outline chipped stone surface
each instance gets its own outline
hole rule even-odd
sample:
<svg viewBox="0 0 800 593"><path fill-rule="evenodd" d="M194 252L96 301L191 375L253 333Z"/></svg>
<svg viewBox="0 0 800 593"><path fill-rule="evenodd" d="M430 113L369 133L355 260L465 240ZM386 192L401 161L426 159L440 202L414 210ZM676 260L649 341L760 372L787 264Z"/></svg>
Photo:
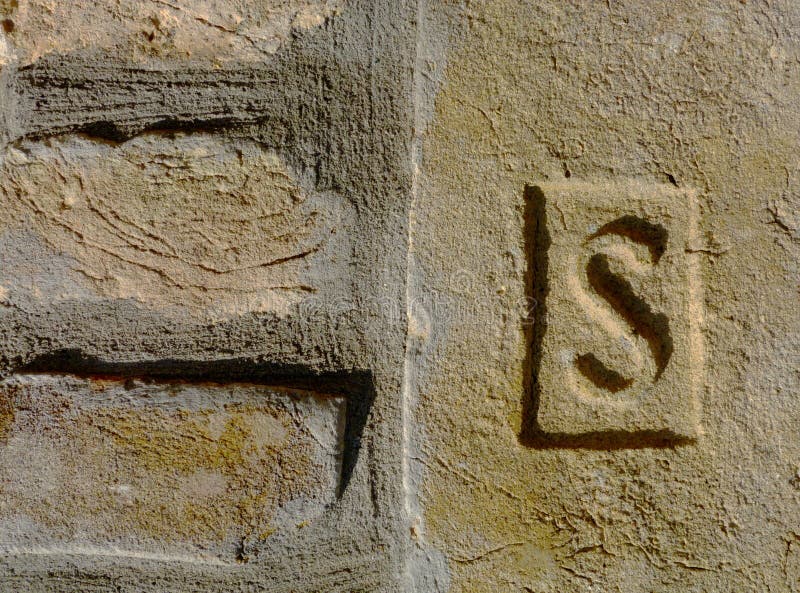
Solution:
<svg viewBox="0 0 800 593"><path fill-rule="evenodd" d="M250 140L229 141L216 134L144 134L120 145L79 136L57 137L44 142L24 142L8 147L2 157L2 204L8 215L4 226L32 232L55 253L72 259L73 277L100 298L132 299L150 306L188 307L220 318L249 311L271 311L283 316L307 295L315 293L336 277L337 265L348 261L346 206L340 196L315 191L313 182L298 175L276 152ZM7 263L1 277L19 285L24 275L18 266Z"/></svg>
<svg viewBox="0 0 800 593"><path fill-rule="evenodd" d="M136 379L84 378L68 375L16 375L0 385L0 492L0 553L78 553L82 550L113 551L121 555L152 554L170 558L233 563L247 540L264 540L282 530L298 530L321 515L335 499L340 482L346 402L339 398L299 391L277 390L257 385L144 382Z"/></svg>
<svg viewBox="0 0 800 593"><path fill-rule="evenodd" d="M156 467L151 505L173 493L179 503L164 510L174 533L129 514L128 531L101 512L88 538L77 533L75 513L43 530L24 522L30 546L0 555L0 591L123 593L242 591L356 593L794 592L800 590L800 440L798 183L800 4L784 0L575 3L552 0L376 0L257 2L188 0L68 3L0 0L5 20L0 42L0 378L53 373L195 383L280 385L346 399L339 490L312 520L243 527L242 499L228 496L198 523L182 520L184 493L211 500L247 463L237 452L218 468L208 461L220 441L195 440L222 411L210 404L175 413L161 400L148 406L120 397L93 408L82 401L62 427L71 438L109 428L141 447L122 469L142 479L141 467ZM52 435L9 402L0 402L0 430L29 434L31 458L43 468ZM247 442L259 440L251 421L279 405L270 400L235 412ZM50 496L57 463L11 500ZM157 464L177 450L151 443L181 445L173 473ZM97 443L101 453L123 446L107 430ZM301 453L269 467L307 467ZM125 501L129 491L117 488L97 499ZM544 197L543 218L530 208L537 193ZM86 462L100 482L111 474ZM74 393L60 387L49 402Z"/></svg>
<svg viewBox="0 0 800 593"><path fill-rule="evenodd" d="M416 6L411 1L339 0L240 1L160 0L49 2L0 0L0 381L4 381L0 409L0 590L39 593L171 593L232 591L401 593L410 584L405 553L410 544L405 511L403 405L408 216L413 177L410 157Z"/></svg>
<svg viewBox="0 0 800 593"><path fill-rule="evenodd" d="M12 57L23 64L29 64L48 54L103 49L112 51L118 56L141 62L156 60L193 60L219 65L236 60L253 61L263 59L273 53L296 32L319 26L329 17L338 13L343 2L336 0L269 0L265 1L239 0L234 2L219 0L126 0L122 2L109 2L105 0L81 0L73 2L57 2L50 0L8 0L1 4L4 31L3 42L7 59Z"/></svg>

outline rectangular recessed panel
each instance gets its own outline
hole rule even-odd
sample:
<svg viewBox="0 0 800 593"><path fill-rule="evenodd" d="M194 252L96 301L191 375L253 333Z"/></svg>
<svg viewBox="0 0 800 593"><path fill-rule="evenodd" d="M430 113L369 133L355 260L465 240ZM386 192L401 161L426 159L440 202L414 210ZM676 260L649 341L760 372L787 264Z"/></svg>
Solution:
<svg viewBox="0 0 800 593"><path fill-rule="evenodd" d="M0 552L85 553L233 562L242 546L306 527L335 500L340 479L346 408L345 398L243 383L227 384L146 381L138 379L88 378L71 375L32 374L14 376L0 384Z"/></svg>
<svg viewBox="0 0 800 593"><path fill-rule="evenodd" d="M669 185L632 180L620 181L552 183L529 189L528 197L536 214L534 268L532 273L540 308L533 342L538 406L537 424L544 433L575 435L606 433L636 433L691 438L698 433L697 394L701 379L702 348L699 336L702 309L696 256L693 252L696 210L694 192Z"/></svg>

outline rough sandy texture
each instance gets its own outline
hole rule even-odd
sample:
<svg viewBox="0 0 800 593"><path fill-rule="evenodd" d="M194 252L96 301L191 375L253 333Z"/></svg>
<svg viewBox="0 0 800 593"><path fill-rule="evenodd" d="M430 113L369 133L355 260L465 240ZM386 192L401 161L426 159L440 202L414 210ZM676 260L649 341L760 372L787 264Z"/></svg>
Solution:
<svg viewBox="0 0 800 593"><path fill-rule="evenodd" d="M334 502L339 487L346 402L341 398L327 398L304 392L280 391L244 384L145 383L135 380L48 375L17 375L0 386L4 409L11 410L1 427L0 482L4 491L0 511L0 550L7 555L33 550L45 554L58 550L106 549L124 553L235 563L250 540L265 540L283 529L300 530Z"/></svg>
<svg viewBox="0 0 800 593"><path fill-rule="evenodd" d="M626 433L631 440L658 436L672 440L691 439L698 435L698 395L703 379L703 347L699 329L703 319L696 236L697 214L695 193L669 185L632 181L593 184L569 180L526 187L526 232L531 305L536 302L529 320L528 373L537 379L530 384L531 400L525 403L523 423L537 423L538 435L530 428L524 436L548 442L569 435L590 442L594 433Z"/></svg>
<svg viewBox="0 0 800 593"><path fill-rule="evenodd" d="M613 2L600 3L498 1L456 3L429 3L430 22L450 22L450 53L430 66L442 82L434 117L425 135L420 188L413 212L417 294L422 301L448 303L450 315L434 315L420 358L418 425L422 435L417 466L422 474L423 533L448 557L452 592L571 592L800 591L799 369L800 361L798 202L797 142L800 128L797 30L800 18L796 2ZM572 182L596 186L600 203L608 188L630 177L678 187L670 202L670 215L683 216L683 191L696 191L699 208L698 245L704 314L701 329L707 366L699 386L702 436L678 446L599 435L589 443L521 439L530 428L528 345L518 304L526 295L525 186ZM550 268L560 273L566 261L550 258ZM567 407L559 423L568 426L572 418ZM564 342L576 337L574 328L565 328ZM626 204L619 204L618 216L632 214ZM601 344L606 335L599 326L594 338Z"/></svg>
<svg viewBox="0 0 800 593"><path fill-rule="evenodd" d="M9 214L4 226L36 233L55 252L74 259L74 270L98 297L129 298L153 306L186 306L216 317L251 311L272 311L284 315L305 296L315 293L336 272L336 262L347 259L350 251L343 228L342 197L318 194L298 177L276 152L251 141L224 141L214 134L146 134L119 145L76 136L51 138L45 143L24 142L8 148L3 157L2 207ZM21 269L8 266L0 283L23 286ZM323 270L319 256L327 251ZM13 300L18 296L13 290L6 296Z"/></svg>
<svg viewBox="0 0 800 593"><path fill-rule="evenodd" d="M4 2L4 62L0 78L0 378L11 384L42 376L68 377L18 396L0 398L0 428L5 438L0 473L0 591L58 592L321 591L326 593L399 592L409 585L403 466L406 438L402 428L405 362L408 213L412 186L411 142L416 6L410 2L175 2ZM296 403L296 393L321 394L340 404L334 409Z"/></svg>
<svg viewBox="0 0 800 593"><path fill-rule="evenodd" d="M337 13L342 3L337 0L125 0L119 3L106 0L82 0L75 2L61 2L54 0L5 0L0 4L3 32L3 48L5 61L15 60L23 64L29 64L49 53L66 53L88 49L104 49L112 51L119 57L145 63L155 60L199 60L218 66L230 61L263 60L273 53L297 31L304 31L320 25L329 17Z"/></svg>
<svg viewBox="0 0 800 593"><path fill-rule="evenodd" d="M110 522L91 547L72 553L0 555L0 590L73 593L242 591L352 593L794 592L800 590L800 309L799 6L791 1L566 2L561 0L377 0L258 2L27 2L6 0L0 79L0 279L0 375L8 380L32 373L117 376L126 381L248 383L329 394L347 399L341 472L335 500L303 527L245 540L232 564L229 547L211 534L221 522L239 535L269 523L268 513L234 510L247 495L227 500L206 531L175 533L182 543L198 537L221 547L212 560L166 562L147 549L128 552L108 544L120 527ZM179 418L120 400L106 412L86 411L87 431L124 427L131 468L180 453L177 475L154 471L163 487L189 466L212 466L208 449L152 448L178 428L199 436L206 420ZM20 408L0 400L0 429L15 431ZM263 409L242 409L241 426L254 426ZM182 526L179 504L165 516ZM224 470L241 477L238 460Z"/></svg>

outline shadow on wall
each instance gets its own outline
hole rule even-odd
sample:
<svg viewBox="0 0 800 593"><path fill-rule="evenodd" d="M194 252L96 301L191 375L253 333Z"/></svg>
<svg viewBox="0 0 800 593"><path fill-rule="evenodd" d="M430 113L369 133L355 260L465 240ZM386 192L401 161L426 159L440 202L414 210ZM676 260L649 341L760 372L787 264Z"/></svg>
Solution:
<svg viewBox="0 0 800 593"><path fill-rule="evenodd" d="M135 378L146 382L183 383L209 383L220 384L243 383L307 391L324 396L339 396L347 398L347 405L341 477L337 495L342 496L351 480L360 452L363 433L376 393L371 371L357 371L322 373L314 373L301 366L255 362L249 359L230 359L207 361L166 359L153 361L124 363L110 362L87 356L76 350L64 350L39 357L15 372L24 373L69 374L84 378L125 380Z"/></svg>

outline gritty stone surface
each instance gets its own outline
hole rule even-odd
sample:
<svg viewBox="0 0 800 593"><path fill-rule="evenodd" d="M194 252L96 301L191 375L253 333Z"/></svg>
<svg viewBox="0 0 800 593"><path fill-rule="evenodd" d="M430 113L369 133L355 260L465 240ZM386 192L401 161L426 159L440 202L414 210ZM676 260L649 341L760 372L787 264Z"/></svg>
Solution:
<svg viewBox="0 0 800 593"><path fill-rule="evenodd" d="M297 530L320 515L335 499L340 480L346 400L299 391L282 392L247 384L144 383L140 380L49 375L16 375L2 384L0 479L4 494L0 510L0 550L5 554L65 552L96 549L100 553L149 554L179 561L187 557L200 561L235 562L244 542L269 538L281 530Z"/></svg>
<svg viewBox="0 0 800 593"><path fill-rule="evenodd" d="M144 134L119 145L76 136L52 138L43 143L23 142L8 148L3 157L2 205L8 214L4 226L32 231L55 252L73 260L74 281L99 297L128 298L157 307L187 306L218 318L250 311L273 311L282 316L307 295L318 291L334 280L349 256L342 196L316 192L311 182L299 178L276 152L252 141L224 141L214 134ZM24 274L19 265L6 265L3 276L21 287ZM38 280L31 288L41 290L44 283Z"/></svg>
<svg viewBox="0 0 800 593"><path fill-rule="evenodd" d="M5 0L0 5L3 21L3 44L6 62L11 59L27 65L48 54L74 52L87 49L109 49L120 57L144 63L160 60L201 60L217 66L235 60L262 60L272 54L297 31L304 31L320 25L328 18L337 13L343 3L336 0L235 0L126 0L122 2L110 2L106 0L81 0L74 2L57 2L50 0Z"/></svg>
<svg viewBox="0 0 800 593"><path fill-rule="evenodd" d="M410 462L421 474L419 533L446 555L452 592L573 592L798 591L799 442L798 437L800 322L797 315L800 248L792 222L797 210L798 75L793 65L800 52L795 34L800 18L796 2L608 2L500 2L428 3L427 23L450 34L446 59L424 56L425 76L440 80L434 115L421 136L421 173L412 215L414 282L409 291L432 318L430 336L418 343L415 418L420 450ZM698 388L702 436L681 445L651 442L629 433L594 436L591 440L525 438L536 418L526 384L531 384L527 309L529 262L526 256L525 188L579 182L585 195L594 186L598 206L613 198L608 190L634 177L650 188L668 184L678 189L661 194L670 219L684 220L687 192L696 192L699 272L703 311L700 328L706 363ZM590 319L594 353L613 364L604 328ZM583 338L576 328L547 323L555 339L578 346ZM581 409L563 406L559 428L584 428ZM633 214L650 191L614 208L614 216ZM589 196L563 210L565 217L583 221ZM551 274L573 273L567 262L550 254ZM671 327L690 323L677 309L669 320ZM658 311L652 294L639 296Z"/></svg>
<svg viewBox="0 0 800 593"><path fill-rule="evenodd" d="M182 2L3 2L3 65L0 74L0 277L0 371L4 397L0 399L0 591L60 592L319 591L334 593L405 590L410 582L406 560L409 543L403 475L407 249L416 6L410 2Z"/></svg>
<svg viewBox="0 0 800 593"><path fill-rule="evenodd" d="M3 453L15 471L0 483L1 499L48 520L11 523L29 542L0 555L0 591L126 593L239 591L358 593L794 592L800 590L800 322L799 73L800 6L790 1L581 2L488 0L204 1L59 2L2 0L0 63L0 378L8 384L57 374L60 386L27 408L0 398L0 425L7 439L28 438L31 464ZM290 421L283 416L297 390L346 400L336 493L303 451L275 461L275 431L256 429L268 415L313 450L325 449L305 431L320 410L312 406ZM102 490L112 471L86 460L115 454L124 474L151 483L139 517L119 501L127 492ZM130 400L124 385L161 393L170 384L219 385L198 398ZM43 470L75 476L79 466L95 477L76 501L52 490ZM279 512L296 497L269 499L277 484L316 502L295 515ZM236 405L236 385L269 386L270 397ZM45 463L73 437L89 440L62 464ZM208 432L230 420L241 439L235 447ZM85 386L100 377L121 381L106 399ZM182 520L189 492L203 511L199 524ZM230 489L212 510L203 500L221 492L221 474ZM247 450L266 456L254 469L244 457ZM109 516L113 500L128 523ZM42 500L65 507L63 520ZM176 500L157 515L157 500Z"/></svg>

